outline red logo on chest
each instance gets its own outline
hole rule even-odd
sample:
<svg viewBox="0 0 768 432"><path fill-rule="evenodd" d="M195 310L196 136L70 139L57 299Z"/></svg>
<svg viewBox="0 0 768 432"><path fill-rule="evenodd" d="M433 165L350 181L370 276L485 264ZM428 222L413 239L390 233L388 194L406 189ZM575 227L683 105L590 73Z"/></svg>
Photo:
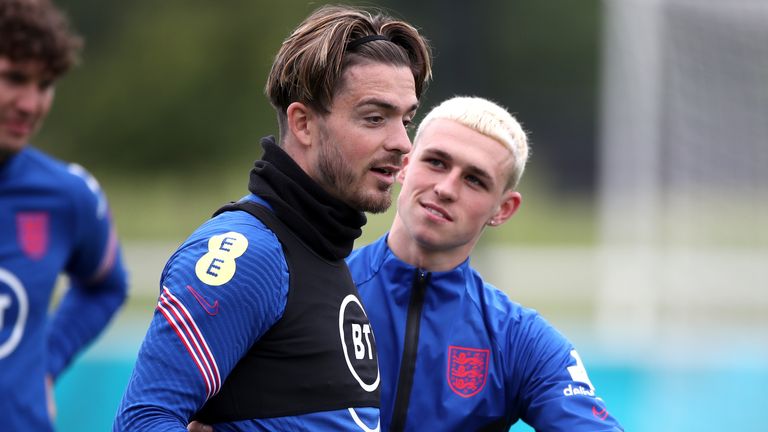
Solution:
<svg viewBox="0 0 768 432"><path fill-rule="evenodd" d="M488 349L478 349L453 346L449 346L448 351L448 358L447 377L450 388L458 395L465 398L472 397L481 391L486 382L490 354Z"/></svg>
<svg viewBox="0 0 768 432"><path fill-rule="evenodd" d="M25 255L31 259L38 260L44 256L48 247L48 235L49 215L45 212L21 212L16 214L18 241L20 246Z"/></svg>

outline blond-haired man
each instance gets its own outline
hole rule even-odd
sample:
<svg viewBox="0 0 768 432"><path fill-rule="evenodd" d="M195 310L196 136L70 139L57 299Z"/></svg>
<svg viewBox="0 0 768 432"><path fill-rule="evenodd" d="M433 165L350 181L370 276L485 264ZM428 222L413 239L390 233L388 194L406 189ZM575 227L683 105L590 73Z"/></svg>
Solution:
<svg viewBox="0 0 768 432"><path fill-rule="evenodd" d="M484 280L469 264L469 256L486 227L499 227L513 216L521 204L521 195L516 189L528 158L527 137L519 123L502 106L478 97L455 97L444 102L432 110L419 125L413 148L397 178L403 185L397 201L397 212L390 231L376 242L354 252L347 260L376 335L382 379L382 430L401 431L439 430L443 431L508 430L519 418L540 431L618 431L622 429L597 396L575 348L536 312L511 301L505 294Z"/></svg>

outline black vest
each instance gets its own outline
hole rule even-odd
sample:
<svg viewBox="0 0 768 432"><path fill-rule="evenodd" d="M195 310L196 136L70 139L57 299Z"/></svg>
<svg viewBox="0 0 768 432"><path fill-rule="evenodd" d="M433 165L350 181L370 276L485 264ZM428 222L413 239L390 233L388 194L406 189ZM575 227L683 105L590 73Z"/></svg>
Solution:
<svg viewBox="0 0 768 432"><path fill-rule="evenodd" d="M245 210L263 222L279 239L287 261L290 283L286 307L282 318L262 336L240 360L225 381L220 392L210 399L196 415L195 419L209 424L229 421L288 416L353 407L380 407L380 398L377 353L371 327L344 259L331 261L321 257L313 251L268 209L252 202L242 202L222 207L217 213L234 210Z"/></svg>

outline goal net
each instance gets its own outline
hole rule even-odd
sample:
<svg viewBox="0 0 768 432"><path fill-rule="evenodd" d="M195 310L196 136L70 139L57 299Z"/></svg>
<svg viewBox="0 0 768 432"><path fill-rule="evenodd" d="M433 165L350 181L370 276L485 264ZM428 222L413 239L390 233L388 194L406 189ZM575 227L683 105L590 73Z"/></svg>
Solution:
<svg viewBox="0 0 768 432"><path fill-rule="evenodd" d="M768 334L768 0L605 0L601 87L599 196L600 200L601 272L596 324L603 337L614 342L650 343L676 336L706 338L727 334L735 325L760 334Z"/></svg>

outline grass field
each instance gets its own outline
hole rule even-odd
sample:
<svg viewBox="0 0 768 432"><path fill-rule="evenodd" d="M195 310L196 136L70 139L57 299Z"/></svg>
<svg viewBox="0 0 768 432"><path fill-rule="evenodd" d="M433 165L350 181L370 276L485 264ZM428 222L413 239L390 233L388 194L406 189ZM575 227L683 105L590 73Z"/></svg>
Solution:
<svg viewBox="0 0 768 432"><path fill-rule="evenodd" d="M247 194L247 167L234 172L221 169L197 174L147 177L140 176L98 175L103 187L107 192L121 238L128 240L181 241L187 236L217 208L231 200L236 200ZM590 197L572 196L557 196L545 190L533 190L522 184L523 204L517 214L507 224L487 232L482 241L488 243L582 245L592 244L596 241L595 216L593 201ZM377 215L368 215L369 221L358 244L366 244L385 232L392 220L395 209L394 205L388 212ZM537 184L534 179L528 183Z"/></svg>

